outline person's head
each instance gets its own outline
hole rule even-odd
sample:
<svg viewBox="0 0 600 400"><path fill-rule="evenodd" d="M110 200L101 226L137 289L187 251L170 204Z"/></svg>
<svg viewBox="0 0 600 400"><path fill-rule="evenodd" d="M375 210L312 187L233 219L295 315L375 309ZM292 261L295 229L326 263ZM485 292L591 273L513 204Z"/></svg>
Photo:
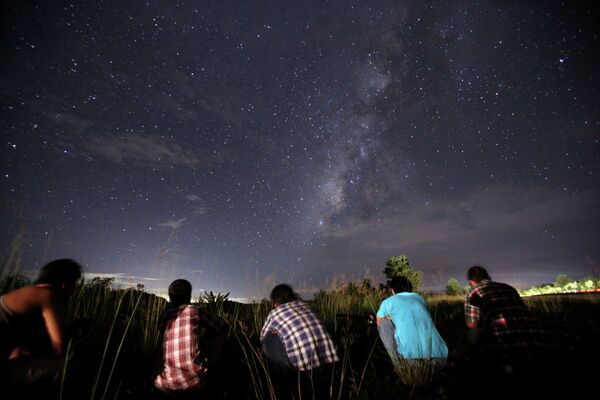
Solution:
<svg viewBox="0 0 600 400"><path fill-rule="evenodd" d="M489 280L491 279L486 269L480 266L473 266L468 270L467 275L467 277L470 285L475 286L484 280Z"/></svg>
<svg viewBox="0 0 600 400"><path fill-rule="evenodd" d="M394 293L411 292L413 291L412 285L409 279L404 276L395 276L397 277L393 277L389 283L389 287L392 289Z"/></svg>
<svg viewBox="0 0 600 400"><path fill-rule="evenodd" d="M46 264L42 267L34 284L48 284L62 288L72 290L75 286L76 282L81 278L81 274L82 268L80 264L71 259L57 259Z"/></svg>
<svg viewBox="0 0 600 400"><path fill-rule="evenodd" d="M191 301L192 290L192 286L190 282L184 279L177 279L169 285L168 291L170 302L178 305L185 304L189 304Z"/></svg>
<svg viewBox="0 0 600 400"><path fill-rule="evenodd" d="M270 295L270 299L272 303L276 306L278 306L298 299L298 297L291 287L286 284L279 284L273 288Z"/></svg>

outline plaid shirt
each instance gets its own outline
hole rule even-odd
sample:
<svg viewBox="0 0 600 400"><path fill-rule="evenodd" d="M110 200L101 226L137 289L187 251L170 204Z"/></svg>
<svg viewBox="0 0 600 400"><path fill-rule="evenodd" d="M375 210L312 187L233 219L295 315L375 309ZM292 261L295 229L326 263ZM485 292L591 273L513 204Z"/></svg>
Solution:
<svg viewBox="0 0 600 400"><path fill-rule="evenodd" d="M532 357L545 347L549 346L550 341L549 334L540 327L535 319L529 312L525 304L516 290L507 284L484 280L469 291L466 296L465 307L465 318L467 322L477 322L479 327L483 328L485 333L484 344L495 356L502 358L523 358Z"/></svg>
<svg viewBox="0 0 600 400"><path fill-rule="evenodd" d="M271 310L261 332L261 342L269 332L276 332L281 339L285 347L289 360L298 370L305 371L338 361L338 358L334 344L324 327L317 317L304 302L297 300L280 305Z"/></svg>
<svg viewBox="0 0 600 400"><path fill-rule="evenodd" d="M163 391L171 391L180 392L193 390L199 388L204 382L208 369L202 349L202 331L206 331L207 328L217 332L223 331L226 326L225 322L204 309L188 304L172 309L167 309L162 317L168 321L164 331L162 347L164 362L162 372L155 378L154 385Z"/></svg>

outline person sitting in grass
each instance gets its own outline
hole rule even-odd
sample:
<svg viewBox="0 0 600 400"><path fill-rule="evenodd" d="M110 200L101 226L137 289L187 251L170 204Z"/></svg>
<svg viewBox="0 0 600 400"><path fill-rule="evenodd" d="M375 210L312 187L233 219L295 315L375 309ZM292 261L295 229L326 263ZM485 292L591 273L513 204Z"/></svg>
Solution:
<svg viewBox="0 0 600 400"><path fill-rule="evenodd" d="M393 277L389 284L391 295L382 302L376 316L376 321L381 339L395 367L425 361L435 370L440 369L444 366L448 355L448 347L438 332L428 310L425 300L418 294L412 292L412 284L405 276Z"/></svg>
<svg viewBox="0 0 600 400"><path fill-rule="evenodd" d="M496 365L511 373L515 366L546 355L550 346L550 338L548 332L544 330L530 313L519 294L514 288L507 284L492 281L486 269L480 266L473 266L466 273L471 290L467 293L464 306L466 323L468 330L469 341L475 350L477 358L489 366Z"/></svg>
<svg viewBox="0 0 600 400"><path fill-rule="evenodd" d="M502 399L514 397L523 398L561 398L548 382L558 378L557 369L550 354L551 339L549 334L531 314L517 291L508 284L492 281L486 269L480 266L472 266L466 274L471 290L467 293L464 305L465 319L471 351L472 361L470 374L473 378L469 390L473 392L472 397L479 398Z"/></svg>
<svg viewBox="0 0 600 400"><path fill-rule="evenodd" d="M59 387L63 370L65 366L65 356L67 344L66 321L66 309L71 295L81 274L81 265L70 259L58 259L44 265L33 284L9 292L0 297L0 381L0 391L10 391L21 394L30 391L50 396Z"/></svg>
<svg viewBox="0 0 600 400"><path fill-rule="evenodd" d="M221 378L220 367L220 360L225 350L226 340L228 333L228 325L225 321L209 312L205 309L191 304L192 286L188 280L178 279L171 283L168 289L170 303L160 316L160 346L159 366L160 372L155 376L154 385L162 394L166 394L168 398L218 398L214 391L224 391L217 382Z"/></svg>
<svg viewBox="0 0 600 400"><path fill-rule="evenodd" d="M262 328L260 336L263 353L268 361L271 377L275 384L284 390L297 387L295 379L307 377L312 381L307 389L315 391L313 397L321 398L319 394L327 385L326 378L330 377L329 370L335 362L339 360L335 346L330 336L319 319L306 303L299 299L290 286L286 284L281 284L274 287L270 295L272 308ZM291 394L284 392L283 396Z"/></svg>

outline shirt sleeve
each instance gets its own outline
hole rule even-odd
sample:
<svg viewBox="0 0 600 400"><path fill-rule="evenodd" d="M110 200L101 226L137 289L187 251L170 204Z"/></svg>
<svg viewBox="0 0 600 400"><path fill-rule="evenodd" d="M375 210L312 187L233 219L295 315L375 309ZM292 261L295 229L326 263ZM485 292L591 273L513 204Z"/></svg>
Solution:
<svg viewBox="0 0 600 400"><path fill-rule="evenodd" d="M265 323L262 328L260 336L261 343L262 342L264 338L270 330L273 324L272 312L270 312Z"/></svg>
<svg viewBox="0 0 600 400"><path fill-rule="evenodd" d="M380 318L383 318L390 315L389 312L388 307L389 309L387 299L382 302L378 311L376 315Z"/></svg>
<svg viewBox="0 0 600 400"><path fill-rule="evenodd" d="M464 309L465 313L465 319L467 323L479 322L481 318L481 309L473 304L473 296L480 296L476 292L470 291L466 296Z"/></svg>

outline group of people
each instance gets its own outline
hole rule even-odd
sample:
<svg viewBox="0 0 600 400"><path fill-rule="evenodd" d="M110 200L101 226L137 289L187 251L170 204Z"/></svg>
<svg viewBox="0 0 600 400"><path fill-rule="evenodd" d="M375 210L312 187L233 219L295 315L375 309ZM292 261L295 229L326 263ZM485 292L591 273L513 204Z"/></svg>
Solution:
<svg viewBox="0 0 600 400"><path fill-rule="evenodd" d="M0 376L3 381L0 389L15 394L32 387L50 387L60 382L65 363L66 325L66 305L81 274L81 266L71 259L59 259L46 264L32 285L17 289L0 296ZM223 388L218 375L228 374L225 358L230 327L226 321L192 303L192 285L187 280L177 279L168 286L169 303L160 317L159 345L153 386L158 397L175 398L211 398ZM291 395L301 380L310 380L314 398L326 398L334 366L339 360L335 343L320 320L307 303L301 300L288 284L279 284L270 293L271 309L260 333L261 348L274 389ZM491 366L509 374L531 366L530 362L542 356L550 343L548 335L531 315L516 290L507 284L494 282L483 267L475 266L468 269L467 276L471 289L467 293L464 308L469 341L475 351L474 359L482 366ZM404 277L395 277L387 284L391 295L382 302L375 317L381 340L393 362L402 362L409 367L414 363L428 363L436 370L442 370L448 357L448 347L438 331L423 298L413 291L410 281Z"/></svg>

